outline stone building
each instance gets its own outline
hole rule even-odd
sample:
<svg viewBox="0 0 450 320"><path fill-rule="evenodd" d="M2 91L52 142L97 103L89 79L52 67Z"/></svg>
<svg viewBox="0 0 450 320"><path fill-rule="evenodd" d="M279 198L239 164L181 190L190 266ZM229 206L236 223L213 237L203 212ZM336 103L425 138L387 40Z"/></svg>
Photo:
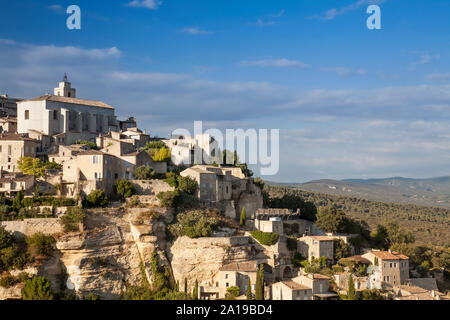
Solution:
<svg viewBox="0 0 450 320"><path fill-rule="evenodd" d="M330 278L324 275L319 274L307 273L309 274L304 274L292 279L294 281L300 284L308 287L312 289L312 293L314 297L321 298L327 298L331 297L336 296L336 294L329 292L329 284Z"/></svg>
<svg viewBox="0 0 450 320"><path fill-rule="evenodd" d="M190 166L194 164L211 164L214 162L218 164L222 162L222 154L218 142L209 134L199 134L194 137L183 135L174 135L168 140L163 140L172 151L171 160L175 165L179 165Z"/></svg>
<svg viewBox="0 0 450 320"><path fill-rule="evenodd" d="M271 290L272 300L313 300L313 296L312 289L309 287L292 280L286 280L284 281L280 281L275 283L271 285Z"/></svg>
<svg viewBox="0 0 450 320"><path fill-rule="evenodd" d="M258 230L266 232L275 232L279 234L296 235L307 235L315 233L316 230L313 222L308 220L302 219L300 209L294 212L288 209L274 208L258 208L252 217L253 221L253 226ZM278 230L278 232L268 230L274 230Z"/></svg>
<svg viewBox="0 0 450 320"><path fill-rule="evenodd" d="M5 117L0 118L0 133L16 133L17 131L17 120L15 117L7 116Z"/></svg>
<svg viewBox="0 0 450 320"><path fill-rule="evenodd" d="M248 281L250 277L250 280L253 294L255 290L255 288L257 271L258 267L258 263L255 259L251 261L239 262L234 262L223 266L219 269L218 278L219 297L224 297L227 292L227 288L236 286L240 288L240 295L246 293L248 286Z"/></svg>
<svg viewBox="0 0 450 320"><path fill-rule="evenodd" d="M8 197L15 196L19 191L24 190L22 191L27 192L32 191L35 183L35 177L32 175L24 175L21 173L8 173L0 172L0 195Z"/></svg>
<svg viewBox="0 0 450 320"><path fill-rule="evenodd" d="M374 267L371 268L374 276L370 277L371 282L376 282L377 278L381 283L379 284L375 283L369 284L370 288L384 289L404 284L409 277L409 258L406 256L389 250L389 251L372 250L361 257L368 259Z"/></svg>
<svg viewBox="0 0 450 320"><path fill-rule="evenodd" d="M334 242L335 238L330 236L304 236L299 238L298 239L298 251L305 257L310 261L314 258L326 257L328 259L332 261L334 260Z"/></svg>
<svg viewBox="0 0 450 320"><path fill-rule="evenodd" d="M11 172L15 172L19 171L17 166L17 162L23 157L36 157L36 152L38 141L19 134L0 134L0 170Z"/></svg>
<svg viewBox="0 0 450 320"><path fill-rule="evenodd" d="M0 117L5 117L9 116L12 117L16 117L17 113L17 104L20 100L21 99L12 98L7 95L8 94L4 94L0 95Z"/></svg>
<svg viewBox="0 0 450 320"><path fill-rule="evenodd" d="M106 133L110 131L118 131L118 124L113 107L100 101L89 100L76 98L76 91L67 80L66 75L63 81L59 83L59 87L54 89L54 95L46 94L35 98L19 101L17 104L17 129L18 133L28 133L29 130L35 130L41 132L46 135L54 137L56 144L62 145L72 144L77 140L92 140L100 133Z"/></svg>

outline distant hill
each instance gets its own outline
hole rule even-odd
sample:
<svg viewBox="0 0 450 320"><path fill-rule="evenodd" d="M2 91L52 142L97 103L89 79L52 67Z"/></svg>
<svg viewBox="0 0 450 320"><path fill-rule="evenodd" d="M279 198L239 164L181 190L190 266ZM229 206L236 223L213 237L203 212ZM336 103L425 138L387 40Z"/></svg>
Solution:
<svg viewBox="0 0 450 320"><path fill-rule="evenodd" d="M334 180L328 179L320 180L316 180L304 183L275 184L280 185L298 188L306 191L319 192L334 195L359 198L377 201L386 202L408 204L414 204L424 206L435 206L450 209L450 176L422 179L417 179L397 177L378 179L356 179Z"/></svg>

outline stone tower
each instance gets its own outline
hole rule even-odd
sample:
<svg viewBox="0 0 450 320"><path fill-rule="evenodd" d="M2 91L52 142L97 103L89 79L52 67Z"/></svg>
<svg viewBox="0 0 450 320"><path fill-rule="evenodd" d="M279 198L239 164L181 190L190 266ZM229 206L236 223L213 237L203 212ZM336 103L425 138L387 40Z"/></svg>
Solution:
<svg viewBox="0 0 450 320"><path fill-rule="evenodd" d="M76 96L76 90L75 88L71 88L71 83L67 81L67 74L64 74L64 77L62 82L59 82L59 86L58 88L54 88L54 95L67 97L71 98L75 98Z"/></svg>

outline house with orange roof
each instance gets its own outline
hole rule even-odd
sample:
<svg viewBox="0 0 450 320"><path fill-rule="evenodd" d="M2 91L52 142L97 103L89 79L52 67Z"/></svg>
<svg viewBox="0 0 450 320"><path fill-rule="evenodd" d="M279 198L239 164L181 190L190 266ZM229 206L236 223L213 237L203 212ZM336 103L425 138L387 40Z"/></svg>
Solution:
<svg viewBox="0 0 450 320"><path fill-rule="evenodd" d="M370 261L373 266L371 271L372 275L369 277L371 282L370 287L377 288L390 288L404 284L409 277L409 258L406 256L390 250L388 251L372 250L361 256Z"/></svg>

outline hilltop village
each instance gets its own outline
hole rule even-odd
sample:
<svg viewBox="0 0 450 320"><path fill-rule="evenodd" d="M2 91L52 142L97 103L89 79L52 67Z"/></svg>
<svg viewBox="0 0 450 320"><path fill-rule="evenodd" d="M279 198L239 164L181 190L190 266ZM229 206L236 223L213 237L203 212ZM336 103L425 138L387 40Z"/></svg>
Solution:
<svg viewBox="0 0 450 320"><path fill-rule="evenodd" d="M233 299L313 300L342 299L447 300L438 274L421 274L410 264L409 257L396 251L370 247L358 231L344 233L336 231L333 225L346 222L333 207L320 210L310 203L267 198L262 179L252 178L253 174L234 152L219 149L210 135L174 136L168 139L152 137L149 132L139 129L135 118L117 119L114 107L102 102L78 98L77 93L65 76L53 93L29 99L13 99L3 94L0 99L0 299ZM200 148L211 164L199 163L187 165L196 148ZM232 164L224 165L224 157L233 157Z"/></svg>

